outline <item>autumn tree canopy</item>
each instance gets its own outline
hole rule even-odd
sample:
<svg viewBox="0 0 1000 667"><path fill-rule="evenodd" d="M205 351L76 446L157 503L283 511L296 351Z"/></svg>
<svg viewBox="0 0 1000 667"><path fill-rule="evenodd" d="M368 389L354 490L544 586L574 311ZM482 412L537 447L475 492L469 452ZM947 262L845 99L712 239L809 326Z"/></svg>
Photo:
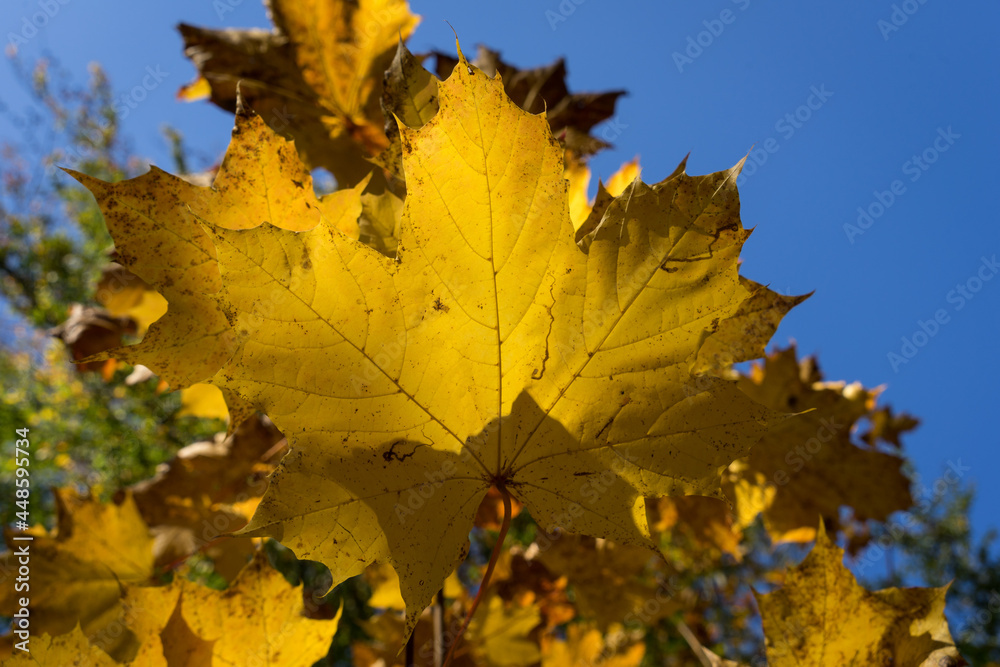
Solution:
<svg viewBox="0 0 1000 667"><path fill-rule="evenodd" d="M437 53L435 74L404 43L418 22L403 0L271 0L273 31L179 29L200 76L179 93L184 100L208 99L234 115L232 138L223 161L203 174L176 174L157 168L125 180L84 168L65 170L94 195L114 247L87 312L82 307L58 330L78 369L116 387L151 386L180 393L186 414L228 419L227 432L180 449L149 478L90 496L70 487L55 492L57 524L6 532L5 572L17 570L18 535L33 535L30 655L7 636L10 665L63 665L86 656L91 664L180 665L442 664L537 665L963 665L943 612L948 587L864 589L842 562L871 539L873 527L914 504L899 438L918 422L877 404L879 390L824 380L814 359L800 359L794 347L766 351L782 318L808 295L783 295L741 275L740 252L750 233L742 224L736 182L743 163L700 177L677 170L644 180L637 162L627 163L590 197L588 156L609 146L589 133L612 114L620 92L570 93L564 63L519 70L486 47L474 58ZM20 601L9 585L0 594L0 613L15 617ZM318 194L313 170L329 170L337 189Z"/></svg>

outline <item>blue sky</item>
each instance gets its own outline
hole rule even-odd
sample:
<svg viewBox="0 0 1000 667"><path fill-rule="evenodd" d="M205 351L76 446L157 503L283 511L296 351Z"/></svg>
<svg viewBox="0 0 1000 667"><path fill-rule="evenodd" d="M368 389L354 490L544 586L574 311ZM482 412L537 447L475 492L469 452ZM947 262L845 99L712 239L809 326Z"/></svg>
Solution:
<svg viewBox="0 0 1000 667"><path fill-rule="evenodd" d="M828 378L888 386L882 400L922 418L922 426L903 443L929 487L951 463L960 462L980 492L972 519L978 530L999 526L1000 487L993 478L1000 465L997 379L1000 375L1000 269L992 262L1000 253L992 169L1000 149L997 123L1000 4L928 0L804 3L727 0L687 3L587 0L506 0L502 3L412 1L412 9L424 18L409 44L412 52L453 48L452 24L470 55L480 42L501 50L508 61L526 68L566 57L573 91L629 90L607 131L616 147L591 161L596 176L608 177L621 163L639 154L646 182L662 180L689 151L690 174L727 169L754 148L740 184L744 225L757 228L743 251L745 275L786 293L817 292L788 316L773 341L783 344L794 338L802 353L817 353ZM66 0L6 0L0 27L5 44L12 33L29 37L20 49L25 59L48 53L82 80L91 60L104 64L119 95L128 94L153 68L163 80L131 109L123 125L139 153L168 169L171 164L160 126L174 125L206 160L222 156L233 118L206 103L182 104L173 99L177 88L195 77L174 27L180 21L211 27L268 27L263 7L252 0L176 0L170 3ZM8 68L0 68L2 101L16 108L23 100ZM47 10L45 25L33 32L27 26ZM0 122L0 133L9 138L13 128Z"/></svg>

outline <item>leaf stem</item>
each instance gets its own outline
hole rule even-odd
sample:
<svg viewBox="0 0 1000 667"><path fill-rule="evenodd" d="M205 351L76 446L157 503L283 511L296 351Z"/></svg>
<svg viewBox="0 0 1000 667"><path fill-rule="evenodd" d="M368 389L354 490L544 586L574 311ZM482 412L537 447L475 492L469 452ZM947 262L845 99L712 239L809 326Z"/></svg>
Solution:
<svg viewBox="0 0 1000 667"><path fill-rule="evenodd" d="M406 667L415 667L415 648L416 650L415 641L416 633L414 630L411 634L407 642L405 650L405 663Z"/></svg>
<svg viewBox="0 0 1000 667"><path fill-rule="evenodd" d="M486 591L491 577L502 550L502 546L510 525L512 512L510 496L502 482L497 484L498 490L501 492L504 504L504 515L498 538L493 548L489 562L478 591L467 614L466 618L451 645L442 667L449 667L455 651L478 606Z"/></svg>

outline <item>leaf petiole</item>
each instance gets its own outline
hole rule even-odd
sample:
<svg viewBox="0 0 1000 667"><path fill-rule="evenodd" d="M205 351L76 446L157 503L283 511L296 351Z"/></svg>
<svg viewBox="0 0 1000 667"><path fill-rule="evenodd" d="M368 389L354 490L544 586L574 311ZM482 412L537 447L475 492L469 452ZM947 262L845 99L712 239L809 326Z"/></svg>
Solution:
<svg viewBox="0 0 1000 667"><path fill-rule="evenodd" d="M502 495L504 506L504 515L498 537L491 553L490 559L477 593L471 605L464 622L452 643L444 662L443 667L449 667L456 648L459 644L464 633L488 587L491 576L501 553L503 544L510 525L512 512L510 496L504 485L500 482L498 489Z"/></svg>

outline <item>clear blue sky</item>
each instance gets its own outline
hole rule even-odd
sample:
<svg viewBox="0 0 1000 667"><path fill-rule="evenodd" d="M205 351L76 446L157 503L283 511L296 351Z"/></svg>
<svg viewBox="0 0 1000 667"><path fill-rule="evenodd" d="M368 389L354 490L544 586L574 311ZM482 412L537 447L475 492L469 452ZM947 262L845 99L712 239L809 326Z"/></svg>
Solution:
<svg viewBox="0 0 1000 667"><path fill-rule="evenodd" d="M1000 255L994 167L1000 146L997 129L1000 4L988 2L857 0L835 3L766 3L761 0L715 0L693 3L586 0L509 0L499 3L412 0L412 7L424 20L409 44L412 51L453 48L452 23L470 55L480 42L501 50L508 61L527 68L566 56L573 91L629 90L618 106L616 148L592 161L596 175L607 177L624 161L639 154L646 182L660 181L690 151L689 173L705 173L730 167L755 146L759 165L747 166L741 189L744 225L757 227L743 254L745 275L788 293L817 292L786 318L774 341L796 340L802 353L817 353L829 379L859 380L867 386L888 385L882 399L924 421L904 443L926 481L934 482L949 461L961 462L980 494L972 519L978 530L1000 525L998 382L1000 375L1000 269L982 262ZM149 66L167 74L123 122L140 154L167 168L172 165L159 129L165 122L179 129L201 154L216 159L225 149L233 119L207 103L184 104L174 101L175 90L194 76L173 26L181 21L204 26L268 27L263 7L253 0L175 0L169 3L113 0L5 0L1 33L4 43L46 5L59 9L20 51L28 59L48 52L82 79L89 61L103 63L120 95L141 83ZM8 68L0 68L3 101L16 107L20 98ZM873 217L850 240L844 225L857 225L860 207ZM907 360L892 367L890 352ZM903 336L916 345L904 350Z"/></svg>

